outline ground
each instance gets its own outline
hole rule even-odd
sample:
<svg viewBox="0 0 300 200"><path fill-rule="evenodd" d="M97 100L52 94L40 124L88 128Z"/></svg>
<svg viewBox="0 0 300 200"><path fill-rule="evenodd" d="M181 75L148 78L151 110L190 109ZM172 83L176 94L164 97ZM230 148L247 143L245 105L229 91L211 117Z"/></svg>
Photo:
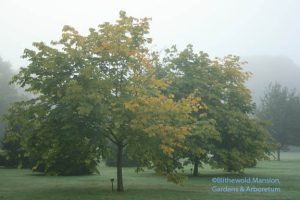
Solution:
<svg viewBox="0 0 300 200"><path fill-rule="evenodd" d="M133 168L124 168L124 175L125 193L111 192L111 184L110 179L116 177L115 168L100 166L101 174L97 175L70 177L51 177L33 173L29 170L7 169L0 169L0 200L33 200L37 199L42 200L116 200L120 199L129 200L158 200L162 199L167 200L238 200L242 199L247 200L253 199L260 200L295 200L300 199L300 152L292 151L290 152L282 152L282 161L271 160L259 162L258 166L254 168L245 170L245 174L240 177L257 177L261 178L266 177L278 178L281 182L279 186L282 192L276 193L220 193L212 192L211 187L217 184L212 183L212 177L234 177L239 176L225 173L221 170L214 170L207 167L200 169L201 177L190 177L181 185L176 185L166 181L166 179L155 174L150 170L136 174ZM185 169L185 173L190 173L190 168ZM264 184L265 188L269 184Z"/></svg>

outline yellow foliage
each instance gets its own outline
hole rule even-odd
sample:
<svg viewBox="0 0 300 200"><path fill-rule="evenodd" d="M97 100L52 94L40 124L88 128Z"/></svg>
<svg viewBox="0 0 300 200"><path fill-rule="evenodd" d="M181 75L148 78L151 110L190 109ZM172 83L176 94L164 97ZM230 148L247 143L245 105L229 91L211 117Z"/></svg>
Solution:
<svg viewBox="0 0 300 200"><path fill-rule="evenodd" d="M171 155L174 151L174 149L164 144L161 144L160 147L164 154L165 153L167 155Z"/></svg>

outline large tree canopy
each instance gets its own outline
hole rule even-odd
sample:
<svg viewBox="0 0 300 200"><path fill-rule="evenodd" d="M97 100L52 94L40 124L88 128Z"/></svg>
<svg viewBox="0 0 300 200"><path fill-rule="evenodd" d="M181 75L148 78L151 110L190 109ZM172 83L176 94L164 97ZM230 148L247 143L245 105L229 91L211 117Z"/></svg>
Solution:
<svg viewBox="0 0 300 200"><path fill-rule="evenodd" d="M35 93L37 97L25 103L23 108L30 114L28 124L22 125L23 131L27 133L27 149L38 161L35 168L45 167L47 172L56 172L64 166L63 161L74 160L83 161L73 152L77 145L84 148L88 145L93 153L100 149L106 149L108 141L117 146L117 171L118 191L123 191L122 168L122 153L126 147L134 156L138 156L142 165L152 165L158 172L165 173L171 180L176 181L175 167L170 166L169 162L175 149L183 145L185 137L189 135L194 123L189 113L202 109L198 100L191 95L179 100L174 99L173 95L165 95L161 92L168 86L167 82L157 79L155 75L155 65L158 60L157 55L148 49L151 39L145 36L149 31L149 18L139 19L126 16L125 12L120 12L120 17L115 24L107 23L100 25L98 29L90 29L90 33L86 36L82 36L73 28L69 26L64 27L62 37L59 41L52 42L50 46L42 42L34 44L36 50L25 49L23 57L29 61L29 66L21 69L19 74L14 77L13 82L25 87L28 92ZM90 158L86 159L85 164L91 162Z"/></svg>
<svg viewBox="0 0 300 200"><path fill-rule="evenodd" d="M271 138L265 129L262 122L252 117L255 107L251 100L251 95L250 90L246 88L245 82L251 74L242 71L241 66L244 63L240 61L239 57L230 55L220 59L210 59L208 55L203 52L195 53L191 45L188 45L186 49L179 53L175 46L167 50L164 62L165 68L158 69L158 76L165 77L172 80L172 84L169 91L175 94L176 99L184 98L191 94L193 94L200 99L205 108L192 114L198 123L191 135L187 136L185 154L194 165L194 175L198 175L198 165L204 162L213 164L213 166L223 168L229 171L239 171L247 167L254 165L256 161L267 157L271 147L268 142Z"/></svg>

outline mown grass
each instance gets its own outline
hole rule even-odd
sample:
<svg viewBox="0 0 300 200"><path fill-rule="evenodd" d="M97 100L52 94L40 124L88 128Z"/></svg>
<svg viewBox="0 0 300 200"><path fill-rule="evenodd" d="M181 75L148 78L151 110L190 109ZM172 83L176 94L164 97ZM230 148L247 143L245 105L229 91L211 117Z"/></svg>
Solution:
<svg viewBox="0 0 300 200"><path fill-rule="evenodd" d="M146 200L153 199L158 200L162 199L171 200L238 200L242 199L249 200L255 199L262 200L296 200L300 199L300 152L282 152L282 161L277 161L273 160L260 162L257 167L245 170L245 175L239 175L225 173L221 170L214 170L207 167L200 170L201 174L200 177L190 177L185 181L183 185L176 185L166 181L166 179L155 174L150 170L136 174L133 168L124 168L124 175L125 193L111 192L111 187L110 178L115 178L115 168L101 166L101 175L58 177L44 176L39 174L33 173L29 170L5 169L0 169L0 200L33 200L37 199L48 200L115 200L119 199L130 200ZM268 177L279 178L281 182L278 187L282 188L280 193L220 193L212 192L211 187L215 184L210 180L214 177L237 177ZM190 172L188 167L186 173ZM268 186L267 184L262 186Z"/></svg>

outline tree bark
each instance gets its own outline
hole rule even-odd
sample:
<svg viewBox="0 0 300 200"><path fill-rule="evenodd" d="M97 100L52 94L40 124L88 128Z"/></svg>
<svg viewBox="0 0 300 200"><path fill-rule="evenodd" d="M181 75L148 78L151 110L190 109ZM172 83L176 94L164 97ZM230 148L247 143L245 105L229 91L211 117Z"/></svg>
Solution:
<svg viewBox="0 0 300 200"><path fill-rule="evenodd" d="M277 151L277 160L280 161L280 148L278 148Z"/></svg>
<svg viewBox="0 0 300 200"><path fill-rule="evenodd" d="M123 146L119 144L117 146L117 191L119 192L123 192L124 190L123 184L122 167L122 162Z"/></svg>
<svg viewBox="0 0 300 200"><path fill-rule="evenodd" d="M193 176L198 176L199 174L198 170L199 164L199 160L197 157L194 162Z"/></svg>

